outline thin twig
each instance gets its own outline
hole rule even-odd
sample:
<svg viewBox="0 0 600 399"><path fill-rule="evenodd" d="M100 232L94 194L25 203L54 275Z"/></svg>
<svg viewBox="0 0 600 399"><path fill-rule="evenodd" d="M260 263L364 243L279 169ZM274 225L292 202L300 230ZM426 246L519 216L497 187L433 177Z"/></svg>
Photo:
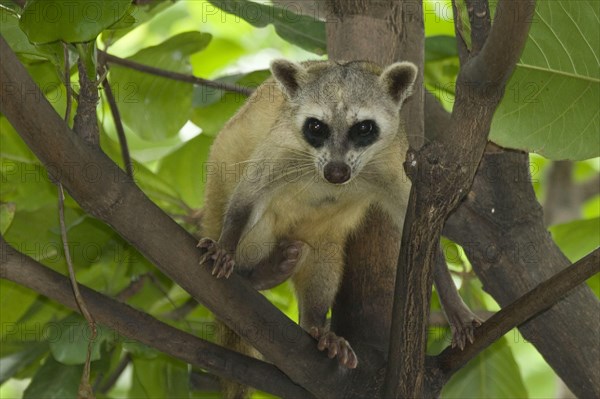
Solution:
<svg viewBox="0 0 600 399"><path fill-rule="evenodd" d="M63 52L65 65L64 70L64 82L66 89L66 107L64 119L68 125L70 117L72 108L72 87L70 83L70 71L69 52L67 43L63 43Z"/></svg>
<svg viewBox="0 0 600 399"><path fill-rule="evenodd" d="M109 105L119 140L124 165L127 175L133 179L133 163L130 154L122 120L116 101L109 82L106 76L102 80L102 85L107 101ZM99 75L105 75L105 71L108 71L108 65L103 65L104 70L99 71Z"/></svg>
<svg viewBox="0 0 600 399"><path fill-rule="evenodd" d="M138 71L155 75L175 80L191 83L196 85L215 88L220 90L238 93L248 96L252 94L254 89L238 85L223 82L219 82L201 78L194 76L172 71L169 71L139 63L118 57L100 50L98 50L98 56L106 62L130 68Z"/></svg>
<svg viewBox="0 0 600 399"><path fill-rule="evenodd" d="M72 288L77 305L81 313L86 320L91 331L91 334L88 341L87 353L78 393L78 398L94 398L90 383L90 371L92 350L94 342L97 336L97 328L93 317L90 313L82 296L81 295L75 275L75 271L70 254L67 232L65 223L64 206L64 191L61 183L58 183L59 207L59 218L61 234L65 256Z"/></svg>
<svg viewBox="0 0 600 399"><path fill-rule="evenodd" d="M124 357L120 361L115 370L111 373L107 379L101 386L98 390L101 394L106 395L111 388L115 385L117 381L131 361L132 361L132 357L130 353L126 353Z"/></svg>

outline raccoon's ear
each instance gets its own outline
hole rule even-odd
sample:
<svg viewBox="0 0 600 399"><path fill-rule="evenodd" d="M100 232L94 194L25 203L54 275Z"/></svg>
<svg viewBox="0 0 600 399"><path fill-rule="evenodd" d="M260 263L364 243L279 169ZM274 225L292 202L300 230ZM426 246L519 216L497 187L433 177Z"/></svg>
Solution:
<svg viewBox="0 0 600 399"><path fill-rule="evenodd" d="M271 62L270 68L273 75L276 80L280 85L285 93L290 97L293 97L297 92L300 87L305 80L307 75L306 69L302 65L283 59L276 59Z"/></svg>
<svg viewBox="0 0 600 399"><path fill-rule="evenodd" d="M379 78L379 80L383 87L397 104L401 106L405 99L411 95L414 83L417 77L418 69L412 62L397 62L384 69Z"/></svg>

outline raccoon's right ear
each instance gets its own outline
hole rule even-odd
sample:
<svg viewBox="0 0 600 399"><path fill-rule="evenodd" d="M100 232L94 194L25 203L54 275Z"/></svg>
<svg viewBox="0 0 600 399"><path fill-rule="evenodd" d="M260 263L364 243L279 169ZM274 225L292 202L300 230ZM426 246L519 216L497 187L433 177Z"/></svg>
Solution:
<svg viewBox="0 0 600 399"><path fill-rule="evenodd" d="M280 85L285 93L290 97L295 96L302 83L306 80L307 73L305 68L301 65L284 59L276 59L271 62L270 68L273 76Z"/></svg>

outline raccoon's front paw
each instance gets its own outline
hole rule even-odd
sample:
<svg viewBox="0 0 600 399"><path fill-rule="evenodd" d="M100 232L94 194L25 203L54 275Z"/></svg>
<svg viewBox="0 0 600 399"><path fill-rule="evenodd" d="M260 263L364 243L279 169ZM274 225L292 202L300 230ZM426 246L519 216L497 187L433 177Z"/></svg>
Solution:
<svg viewBox="0 0 600 399"><path fill-rule="evenodd" d="M211 273L218 278L224 277L229 278L234 269L235 263L232 254L220 247L217 242L209 238L202 238L196 246L206 251L201 257L199 263L212 269Z"/></svg>
<svg viewBox="0 0 600 399"><path fill-rule="evenodd" d="M328 357L332 359L337 356L340 364L341 365L351 369L357 368L358 360L354 351L351 347L348 341L332 332L322 328L312 327L309 332L318 342L317 346L320 351L328 350Z"/></svg>

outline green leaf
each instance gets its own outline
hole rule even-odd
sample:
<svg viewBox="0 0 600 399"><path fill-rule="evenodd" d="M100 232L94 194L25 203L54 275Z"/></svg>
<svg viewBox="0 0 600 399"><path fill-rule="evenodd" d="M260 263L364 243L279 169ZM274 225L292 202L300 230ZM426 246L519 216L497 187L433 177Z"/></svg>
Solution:
<svg viewBox="0 0 600 399"><path fill-rule="evenodd" d="M270 24L273 25L277 34L285 40L315 54L322 55L326 53L325 23L311 17L302 15L297 15L290 10L245 0L209 0L210 3L226 12L240 17L255 27L263 28Z"/></svg>
<svg viewBox="0 0 600 399"><path fill-rule="evenodd" d="M2 334L2 342L8 339L19 339L21 335L18 331L17 323L37 298L37 294L29 290L22 286L7 280L2 279L0 282L0 308L2 310L0 319L3 325Z"/></svg>
<svg viewBox="0 0 600 399"><path fill-rule="evenodd" d="M44 363L34 376L30 384L25 391L23 395L23 399L37 399L41 398L48 399L73 399L77 398L77 393L81 376L83 370L82 366L67 366L56 361L52 356L48 356Z"/></svg>
<svg viewBox="0 0 600 399"><path fill-rule="evenodd" d="M181 399L190 397L189 388L189 377L187 369L187 364L169 358L163 355L159 355L156 359L151 360L134 358L133 363L133 369L132 384L129 393L129 397L154 399L155 398L176 398Z"/></svg>
<svg viewBox="0 0 600 399"><path fill-rule="evenodd" d="M12 222L15 213L16 207L15 203L0 203L0 234L4 235L7 230Z"/></svg>
<svg viewBox="0 0 600 399"><path fill-rule="evenodd" d="M442 391L442 398L458 398L462 399L473 398L528 398L528 393L523 383L519 367L504 337L480 354L452 377Z"/></svg>
<svg viewBox="0 0 600 399"><path fill-rule="evenodd" d="M124 95L118 102L123 122L138 135L147 140L162 140L176 135L190 117L191 109L193 88L191 84L140 72L130 68L113 65L111 69L110 78L111 86L123 91ZM140 51L128 59L132 61L166 70L191 74L191 67L189 61L189 56L205 48L211 40L211 35L198 32L187 32L175 36L156 46L149 47Z"/></svg>
<svg viewBox="0 0 600 399"><path fill-rule="evenodd" d="M593 218L595 219L582 220L551 226L549 229L555 242L571 262L577 261L600 246L600 218Z"/></svg>
<svg viewBox="0 0 600 399"><path fill-rule="evenodd" d="M0 33L10 46L13 51L17 54L23 55L24 54L35 57L45 58L45 54L43 53L35 46L30 42L25 34L19 26L19 20L18 16L4 8L0 8L0 17L2 22L0 25Z"/></svg>
<svg viewBox="0 0 600 399"><path fill-rule="evenodd" d="M123 350L133 355L137 358L146 359L154 359L158 357L160 352L153 348L145 345L137 341L133 340L128 340L123 343Z"/></svg>
<svg viewBox="0 0 600 399"><path fill-rule="evenodd" d="M190 58L195 76L211 76L217 71L236 61L245 54L244 48L239 41L220 37L215 37L208 46L202 53L194 55Z"/></svg>
<svg viewBox="0 0 600 399"><path fill-rule="evenodd" d="M600 26L598 22L600 3L594 0L580 1L546 1L538 1L526 46L513 76L507 86L506 93L493 121L490 139L503 146L539 153L548 158L579 160L600 156L600 120L599 116L600 92L600 70L598 66L600 55Z"/></svg>
<svg viewBox="0 0 600 399"><path fill-rule="evenodd" d="M37 343L29 343L22 345L24 346L23 350L1 358L0 361L0 384L2 384L10 378L11 378L37 361L41 356L47 352L48 346L46 342L41 342Z"/></svg>
<svg viewBox="0 0 600 399"><path fill-rule="evenodd" d="M202 134L189 141L182 147L162 160L159 168L158 175L164 180L172 182L173 186L178 188L179 194L186 204L194 208L198 208L202 204L204 193L204 186L205 182L203 180L204 166L208 158L210 147L212 143L212 138Z"/></svg>
<svg viewBox="0 0 600 399"><path fill-rule="evenodd" d="M194 96L193 100L194 110L191 119L196 125L202 128L202 134L206 136L215 137L225 124L237 111L244 103L247 97L238 93L233 93L229 92L225 93L221 90L203 87L196 87L194 91ZM266 70L260 70L244 75L235 75L222 78L219 80L229 83L235 83L244 87L257 87L262 83L270 76L270 72Z"/></svg>
<svg viewBox="0 0 600 399"><path fill-rule="evenodd" d="M455 36L440 35L438 36L433 36L425 38L425 60L426 62L442 60L442 59L453 58L458 56Z"/></svg>
<svg viewBox="0 0 600 399"><path fill-rule="evenodd" d="M14 129L10 123L4 116L0 116L0 154L2 158L25 163L40 163L35 156ZM5 173L5 169L0 169L0 172ZM2 184L7 183L3 179ZM4 196L2 196L2 197L4 201ZM2 188L0 188L1 193Z"/></svg>
<svg viewBox="0 0 600 399"><path fill-rule="evenodd" d="M48 43L58 41L62 41L70 43L88 42L94 40L101 32L121 19L126 13L131 2L130 0L105 0L101 1L89 0L29 0L22 14L20 21L21 28L26 34L32 43Z"/></svg>
<svg viewBox="0 0 600 399"><path fill-rule="evenodd" d="M571 262L575 262L582 258L593 251L600 246L600 218L597 217L592 219L582 220L551 226L549 229L555 242ZM589 287L593 290L596 296L600 298L600 275L596 274L586 281Z"/></svg>
<svg viewBox="0 0 600 399"><path fill-rule="evenodd" d="M48 337L51 352L54 358L61 363L67 365L81 365L85 363L89 339L91 336L91 331L87 322L84 318L77 314L71 314L64 319L57 323L52 323L49 334L55 334ZM101 355L100 349L102 344L107 341L111 341L115 335L109 330L102 326L97 324L97 336L93 344L91 359L92 361L100 359Z"/></svg>
<svg viewBox="0 0 600 399"><path fill-rule="evenodd" d="M131 4L125 15L116 23L103 32L100 39L107 45L107 47L114 43L127 34L139 26L152 19L158 14L176 3L169 1L155 0L144 4ZM169 23L167 26L171 26Z"/></svg>

